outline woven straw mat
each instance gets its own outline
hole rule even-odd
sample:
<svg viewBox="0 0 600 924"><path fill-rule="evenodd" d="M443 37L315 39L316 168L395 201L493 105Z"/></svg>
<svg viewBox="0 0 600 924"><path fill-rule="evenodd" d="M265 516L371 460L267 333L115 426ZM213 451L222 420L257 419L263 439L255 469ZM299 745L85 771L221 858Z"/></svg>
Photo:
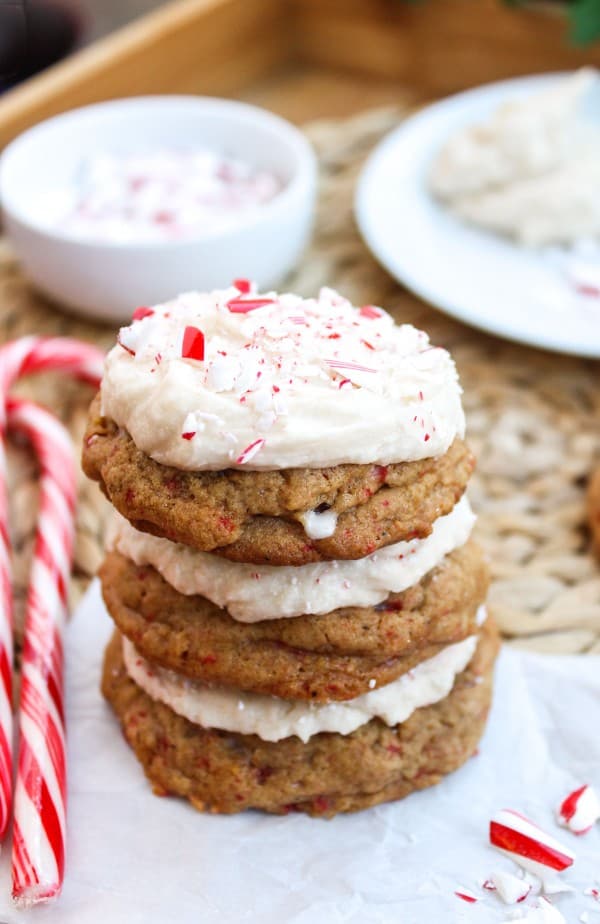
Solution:
<svg viewBox="0 0 600 924"><path fill-rule="evenodd" d="M585 524L585 482L600 453L600 392L597 363L527 349L486 335L455 322L409 295L374 262L358 235L352 215L353 189L361 166L373 145L403 117L400 109L378 109L344 121L313 122L306 130L321 155L321 190L316 231L312 246L285 287L308 296L325 284L336 288L356 303L376 303L389 309L399 321L409 321L428 331L434 342L450 349L456 360L464 388L470 441L479 459L469 492L480 517L476 531L489 556L494 579L488 602L506 637L516 646L546 652L600 652L600 569L591 554ZM30 289L5 243L0 243L0 331L4 340L30 333L68 335L88 339L107 349L114 341L114 329L69 317L53 308ZM36 467L25 447L12 446L9 453L11 513L17 622L20 627L36 518ZM77 540L71 604L75 604L100 563L108 506L97 487L81 476L77 523ZM91 390L56 375L48 375L20 383L18 391L41 401L59 414L73 435L77 453Z"/></svg>

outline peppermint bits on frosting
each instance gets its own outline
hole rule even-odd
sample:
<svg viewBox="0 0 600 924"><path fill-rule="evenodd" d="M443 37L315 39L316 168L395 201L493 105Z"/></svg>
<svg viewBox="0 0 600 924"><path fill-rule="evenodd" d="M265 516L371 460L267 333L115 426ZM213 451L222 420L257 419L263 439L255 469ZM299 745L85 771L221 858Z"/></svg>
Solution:
<svg viewBox="0 0 600 924"><path fill-rule="evenodd" d="M209 293L187 293L168 303L135 311L133 322L119 332L119 346L108 354L102 390L105 413L128 431L139 448L160 463L191 470L220 470L241 464L256 469L323 467L352 463L388 464L442 455L464 431L461 391L452 359L446 351L431 346L426 335L409 325L397 325L383 309L372 305L355 307L340 294L324 287L315 298L303 298L290 293L259 293L251 281L238 278L230 288ZM189 415L204 415L202 439L182 435L199 431L183 423Z"/></svg>
<svg viewBox="0 0 600 924"><path fill-rule="evenodd" d="M204 361L205 346L204 333L199 329L192 326L186 326L183 333L182 350L182 358L200 361Z"/></svg>
<svg viewBox="0 0 600 924"><path fill-rule="evenodd" d="M239 456L235 459L236 464L241 465L248 463L261 450L265 443L264 438L259 438L245 448Z"/></svg>

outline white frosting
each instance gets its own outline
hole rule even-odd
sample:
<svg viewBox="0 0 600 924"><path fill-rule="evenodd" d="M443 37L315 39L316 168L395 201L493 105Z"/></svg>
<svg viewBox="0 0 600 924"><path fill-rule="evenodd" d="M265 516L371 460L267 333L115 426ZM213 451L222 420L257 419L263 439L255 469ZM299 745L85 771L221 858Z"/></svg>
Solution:
<svg viewBox="0 0 600 924"><path fill-rule="evenodd" d="M593 121L585 118L584 103L597 82L597 71L584 69L543 91L503 104L486 121L462 128L448 140L434 161L430 175L431 190L459 216L474 224L514 237L521 243L534 246L555 242L571 242L580 238L600 234L600 133Z"/></svg>
<svg viewBox="0 0 600 924"><path fill-rule="evenodd" d="M293 294L262 296L270 303L241 314L240 309L257 295L232 288L207 294L190 293L153 309L153 313L121 330L118 342L106 359L102 393L103 412L125 428L141 450L159 462L190 470L219 470L243 465L246 469L315 468L346 463L388 463L440 456L464 430L464 417L455 365L446 350L432 347L426 335L409 325L396 326L388 313L368 305L358 309L332 290L322 289L317 299L303 299ZM198 328L204 334L204 359L182 359L183 332L186 327Z"/></svg>
<svg viewBox="0 0 600 924"><path fill-rule="evenodd" d="M426 539L395 543L356 561L332 561L293 567L260 566L227 561L223 558L135 530L127 520L116 514L109 545L139 565L151 564L178 592L188 595L200 594L228 611L232 617L243 623L308 614L323 614L344 606L370 606L385 600L390 593L403 591L417 582L450 552L467 541L475 520L467 498L463 497L451 512L435 521L432 533Z"/></svg>
<svg viewBox="0 0 600 924"><path fill-rule="evenodd" d="M433 163L430 175L430 184L433 192L441 198L449 199L507 185L517 180L553 169L571 156L573 119L583 95L588 91L595 78L595 71L584 69L546 89L518 99L510 99L499 106L483 121L462 127L446 141Z"/></svg>
<svg viewBox="0 0 600 924"><path fill-rule="evenodd" d="M452 206L456 214L469 222L499 233L514 237L522 244L535 247L556 243L572 243L582 238L600 236L600 143L595 153L589 156L577 156L552 172L515 181L506 188L492 189L473 196L466 196Z"/></svg>
<svg viewBox="0 0 600 924"><path fill-rule="evenodd" d="M336 529L338 516L334 510L323 511L322 513L312 510L303 514L300 518L305 530L307 536L312 539L316 540L330 537L334 534Z"/></svg>
<svg viewBox="0 0 600 924"><path fill-rule="evenodd" d="M473 655L477 642L477 636L472 636L463 641L447 647L433 657L419 664L411 671L391 683L349 701L323 704L288 700L252 693L243 693L229 688L204 686L174 673L151 665L142 658L128 639L123 639L123 652L126 668L131 678L154 700L160 701L196 725L246 734L255 734L266 741L276 741L295 735L305 742L313 735L323 732L335 732L346 735L374 718L379 718L392 727L406 720L418 708L435 703L447 696L453 686L456 675L464 669Z"/></svg>

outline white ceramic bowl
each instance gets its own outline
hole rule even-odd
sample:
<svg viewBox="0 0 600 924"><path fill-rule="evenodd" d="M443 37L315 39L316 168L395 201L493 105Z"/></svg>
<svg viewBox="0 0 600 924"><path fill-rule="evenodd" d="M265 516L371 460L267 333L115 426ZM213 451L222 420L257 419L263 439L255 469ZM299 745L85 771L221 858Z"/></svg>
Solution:
<svg viewBox="0 0 600 924"><path fill-rule="evenodd" d="M159 96L124 99L81 108L47 120L24 133L7 147L0 160L0 197L6 230L29 278L40 291L76 312L111 321L128 320L136 305L158 303L188 289L208 290L230 284L234 278L253 278L263 290L277 285L297 261L311 231L316 190L316 159L308 142L293 125L267 111L238 102L203 97ZM250 215L242 216L237 227L208 236L173 242L109 243L79 239L51 226L44 201L50 190L70 185L84 160L102 151L125 155L147 149L184 146L207 146L276 173L285 184L281 192Z"/></svg>

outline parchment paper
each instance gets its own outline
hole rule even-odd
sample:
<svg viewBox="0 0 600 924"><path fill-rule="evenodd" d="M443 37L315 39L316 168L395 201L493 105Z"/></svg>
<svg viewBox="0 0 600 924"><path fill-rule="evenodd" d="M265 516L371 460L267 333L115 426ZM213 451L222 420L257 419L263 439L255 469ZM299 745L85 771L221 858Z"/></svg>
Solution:
<svg viewBox="0 0 600 924"><path fill-rule="evenodd" d="M13 909L9 897L9 850L0 860L0 922L54 924L292 924L485 924L510 920L515 911L480 886L494 870L517 868L486 843L490 814L502 807L518 809L577 850L576 864L563 878L577 890L554 899L570 924L587 911L589 924L600 924L600 903L582 893L600 878L600 827L579 838L555 825L553 808L572 788L586 781L600 787L600 658L540 656L504 650L498 664L495 703L480 753L439 786L399 803L324 822L300 816L272 817L253 812L231 817L203 816L175 798L155 798L98 690L102 649L112 630L95 582L70 623L67 639L67 673L70 792L67 876L62 897L53 905L22 912ZM453 894L463 886L484 898L470 906Z"/></svg>

